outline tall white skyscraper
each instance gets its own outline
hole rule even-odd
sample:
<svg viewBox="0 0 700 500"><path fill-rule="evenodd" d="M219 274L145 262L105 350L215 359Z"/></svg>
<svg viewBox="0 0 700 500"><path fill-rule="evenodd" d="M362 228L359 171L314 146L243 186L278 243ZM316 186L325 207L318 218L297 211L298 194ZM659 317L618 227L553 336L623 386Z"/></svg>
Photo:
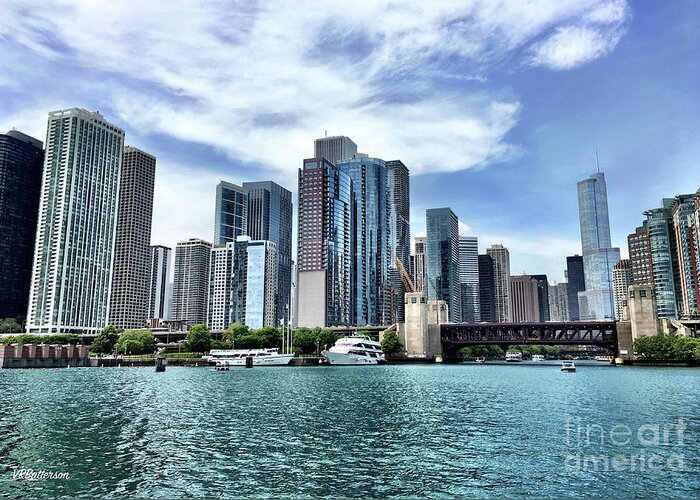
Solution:
<svg viewBox="0 0 700 500"><path fill-rule="evenodd" d="M510 292L511 288L510 259L508 250L503 245L495 244L488 248L486 252L493 259L494 273L494 286L496 307L495 316L496 322L511 322L513 317L512 312Z"/></svg>
<svg viewBox="0 0 700 500"><path fill-rule="evenodd" d="M175 251L175 260L171 320L184 320L190 325L205 323L207 318L207 303L209 283L209 269L212 244L200 239L192 238L187 241L178 242Z"/></svg>
<svg viewBox="0 0 700 500"><path fill-rule="evenodd" d="M169 319L171 296L170 276L172 249L167 246L150 246L151 253L150 266L149 304L148 309L147 319Z"/></svg>
<svg viewBox="0 0 700 500"><path fill-rule="evenodd" d="M124 131L108 122L99 113L77 108L49 112L47 131L46 152L27 323L27 332L40 334L59 333L96 333L106 326L109 315L109 310L120 181L124 143Z"/></svg>
<svg viewBox="0 0 700 500"><path fill-rule="evenodd" d="M143 328L148 318L150 268L149 270L150 245L156 161L155 157L134 147L125 146L121 178L115 249L115 255L110 306L109 323L119 328L130 329Z"/></svg>
<svg viewBox="0 0 700 500"><path fill-rule="evenodd" d="M460 236L459 241L459 272L460 290L462 306L462 316L461 321L471 323L480 322L480 305L479 282L478 255L478 238L470 236Z"/></svg>

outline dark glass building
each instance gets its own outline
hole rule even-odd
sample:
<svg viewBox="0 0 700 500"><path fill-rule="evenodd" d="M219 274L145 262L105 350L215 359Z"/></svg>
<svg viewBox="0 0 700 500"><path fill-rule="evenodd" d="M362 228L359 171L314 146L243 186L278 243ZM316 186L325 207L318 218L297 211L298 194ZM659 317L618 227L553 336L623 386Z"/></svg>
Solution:
<svg viewBox="0 0 700 500"><path fill-rule="evenodd" d="M215 227L214 244L222 244L235 241L238 236L247 235L247 197L245 191L242 187L222 180L217 186L216 191L215 220Z"/></svg>
<svg viewBox="0 0 700 500"><path fill-rule="evenodd" d="M426 227L427 239L426 268L427 294L429 300L445 300L449 307L449 322L460 322L462 317L461 308L461 292L459 274L459 243L458 218L450 208L439 208L426 210Z"/></svg>
<svg viewBox="0 0 700 500"><path fill-rule="evenodd" d="M530 275L530 277L536 280L538 284L538 291L539 313L540 321L544 322L550 320L549 301L549 283L546 275Z"/></svg>
<svg viewBox="0 0 700 500"><path fill-rule="evenodd" d="M580 321L579 311L578 292L585 290L585 282L583 257L578 254L573 256L567 256L567 268L568 288L567 288L569 312L569 321Z"/></svg>
<svg viewBox="0 0 700 500"><path fill-rule="evenodd" d="M29 297L40 194L41 190L44 155L42 142L20 132L13 130L0 136L0 319L19 316L26 316Z"/></svg>
<svg viewBox="0 0 700 500"><path fill-rule="evenodd" d="M399 160L386 161L389 196L389 207L390 251L389 274L392 286L392 314L391 323L404 322L404 297L405 289L393 257L396 256L409 274L411 269L410 256L411 241L410 236L410 180L408 168Z"/></svg>
<svg viewBox="0 0 700 500"><path fill-rule="evenodd" d="M478 259L479 287L480 305L480 320L483 322L496 322L496 307L495 284L495 279L494 262L491 256L486 254L479 254Z"/></svg>

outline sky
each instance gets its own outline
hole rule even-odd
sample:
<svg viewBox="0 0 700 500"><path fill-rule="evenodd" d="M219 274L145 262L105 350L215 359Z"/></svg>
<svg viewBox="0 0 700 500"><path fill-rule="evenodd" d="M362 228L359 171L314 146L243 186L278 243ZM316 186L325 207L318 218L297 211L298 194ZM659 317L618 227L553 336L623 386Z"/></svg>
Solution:
<svg viewBox="0 0 700 500"><path fill-rule="evenodd" d="M152 243L170 246L189 237L213 238L215 185L221 180L233 182L273 180L297 193L297 169L313 152L313 140L326 134L351 136L361 152L387 160L401 159L411 171L411 235L424 235L426 208L450 206L459 217L461 234L479 237L480 250L499 242L510 248L512 273L547 274L551 281L562 281L566 256L581 252L575 184L596 171L596 150L607 181L613 243L627 255L626 237L643 219L642 211L658 206L661 199L700 189L700 2L688 0L651 1L597 0L341 1L133 1L106 2L97 0L26 1L3 0L0 9L0 36L0 129L14 128L44 140L48 111L76 107L97 111L126 131L126 143L157 156Z"/></svg>

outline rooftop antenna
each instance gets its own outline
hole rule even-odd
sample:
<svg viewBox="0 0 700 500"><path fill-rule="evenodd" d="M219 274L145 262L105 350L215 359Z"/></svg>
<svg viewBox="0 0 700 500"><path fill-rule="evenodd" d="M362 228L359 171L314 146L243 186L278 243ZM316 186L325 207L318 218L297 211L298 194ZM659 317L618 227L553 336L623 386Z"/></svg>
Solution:
<svg viewBox="0 0 700 500"><path fill-rule="evenodd" d="M327 130L324 131L325 137L327 137Z"/></svg>
<svg viewBox="0 0 700 500"><path fill-rule="evenodd" d="M597 145L596 147L596 159L597 169L597 173L600 173L600 170L599 159Z"/></svg>

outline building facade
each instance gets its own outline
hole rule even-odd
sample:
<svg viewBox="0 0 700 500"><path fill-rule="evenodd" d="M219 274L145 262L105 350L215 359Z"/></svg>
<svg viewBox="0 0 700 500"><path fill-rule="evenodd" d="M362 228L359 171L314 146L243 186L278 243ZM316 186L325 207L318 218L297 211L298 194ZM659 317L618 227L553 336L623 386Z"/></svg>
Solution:
<svg viewBox="0 0 700 500"><path fill-rule="evenodd" d="M208 299L210 261L212 244L201 239L191 238L191 239L177 243L175 252L174 278L173 283L171 320L184 321L189 325L206 323Z"/></svg>
<svg viewBox="0 0 700 500"><path fill-rule="evenodd" d="M679 282L677 288L680 292L677 297L677 307L679 315L684 316L697 315L699 306L698 287L697 234L695 220L696 193L676 196L671 207L671 212L676 250L675 259L677 263Z"/></svg>
<svg viewBox="0 0 700 500"><path fill-rule="evenodd" d="M459 236L459 277L460 281L461 317L461 322L473 323L481 321L480 316L479 270L478 247L478 238L469 236Z"/></svg>
<svg viewBox="0 0 700 500"><path fill-rule="evenodd" d="M351 159L358 153L357 146L349 137L343 136L334 136L321 138L314 140L314 158L324 158L331 163L335 165L339 162Z"/></svg>
<svg viewBox="0 0 700 500"><path fill-rule="evenodd" d="M503 245L495 244L487 249L487 254L492 258L494 267L494 291L496 303L496 307L494 317L496 322L509 322L513 321L510 293L511 287L510 262L509 251Z"/></svg>
<svg viewBox="0 0 700 500"><path fill-rule="evenodd" d="M540 312L541 308L539 301L539 282L531 276L527 275L511 276L512 321L516 323L529 322L541 322Z"/></svg>
<svg viewBox="0 0 700 500"><path fill-rule="evenodd" d="M26 317L32 271L32 263L42 182L44 158L43 142L15 130L0 135L0 319L21 316Z"/></svg>
<svg viewBox="0 0 700 500"><path fill-rule="evenodd" d="M549 286L549 306L550 320L562 322L570 321L569 302L569 290L568 292L569 283L564 282Z"/></svg>
<svg viewBox="0 0 700 500"><path fill-rule="evenodd" d="M612 281L612 271L614 266L620 259L620 253L619 248L612 248L609 223L606 182L603 172L599 172L577 183L581 238L583 254L585 285L585 291L579 292L579 315L581 320L601 320L614 318L614 301Z"/></svg>
<svg viewBox="0 0 700 500"><path fill-rule="evenodd" d="M567 278L567 284L569 320L576 321L580 321L578 293L585 290L585 281L583 257L579 255L573 256L567 256L567 268L566 272Z"/></svg>
<svg viewBox="0 0 700 500"><path fill-rule="evenodd" d="M414 285L418 291L426 291L426 263L425 259L426 255L426 243L427 239L424 237L416 237L414 240L414 251L411 257L411 275Z"/></svg>
<svg viewBox="0 0 700 500"><path fill-rule="evenodd" d="M622 259L614 266L613 273L613 285L614 293L615 317L620 320L626 317L625 312L628 301L628 293L629 287L633 284L631 263L629 259Z"/></svg>
<svg viewBox="0 0 700 500"><path fill-rule="evenodd" d="M657 310L658 318L678 318L677 298L679 291L679 274L676 259L676 246L672 222L671 207L674 199L662 199L662 207L657 208L646 211L646 227L648 231L649 245L651 251L652 273L652 282Z"/></svg>
<svg viewBox="0 0 700 500"><path fill-rule="evenodd" d="M538 282L538 300L540 321L545 322L550 320L549 301L549 283L546 275L539 274L541 275L529 275Z"/></svg>
<svg viewBox="0 0 700 500"><path fill-rule="evenodd" d="M121 171L124 143L124 131L107 121L98 113L75 108L49 112L47 131L46 150L27 321L27 332L37 334L66 333L96 333L106 326L108 320Z"/></svg>
<svg viewBox="0 0 700 500"><path fill-rule="evenodd" d="M147 319L169 319L170 306L172 289L171 288L170 277L172 249L164 246L157 245L150 247L151 258L150 259L150 276L148 308Z"/></svg>
<svg viewBox="0 0 700 500"><path fill-rule="evenodd" d="M444 300L449 308L448 313L450 322L460 322L462 317L459 269L459 241L458 218L450 208L427 209L426 214L427 247L426 255L426 283L428 300Z"/></svg>
<svg viewBox="0 0 700 500"><path fill-rule="evenodd" d="M239 236L247 235L247 222L248 218L247 213L248 203L245 189L241 186L236 185L222 180L216 187L215 218L215 225L214 244L223 244L233 241Z"/></svg>
<svg viewBox="0 0 700 500"><path fill-rule="evenodd" d="M480 321L493 323L496 322L496 306L495 283L495 275L494 262L491 256L487 254L479 254L478 259L479 285L480 311Z"/></svg>
<svg viewBox="0 0 700 500"><path fill-rule="evenodd" d="M307 327L352 325L355 311L353 295L353 275L355 244L355 211L352 180L349 175L337 169L334 165L324 158L305 159L299 173L299 199L297 273L297 308L296 315L298 327Z"/></svg>
<svg viewBox="0 0 700 500"><path fill-rule="evenodd" d="M410 177L408 168L399 160L386 161L387 179L387 186L389 193L389 249L390 253L389 268L389 278L391 285L391 314L390 323L404 322L404 295L406 291L394 258L397 257L407 271L411 269L410 254L411 248L410 225Z"/></svg>
<svg viewBox="0 0 700 500"><path fill-rule="evenodd" d="M134 147L125 146L123 157L117 223L109 323L119 328L128 329L135 329L144 327L148 319L150 267L150 246L156 161L155 157Z"/></svg>

